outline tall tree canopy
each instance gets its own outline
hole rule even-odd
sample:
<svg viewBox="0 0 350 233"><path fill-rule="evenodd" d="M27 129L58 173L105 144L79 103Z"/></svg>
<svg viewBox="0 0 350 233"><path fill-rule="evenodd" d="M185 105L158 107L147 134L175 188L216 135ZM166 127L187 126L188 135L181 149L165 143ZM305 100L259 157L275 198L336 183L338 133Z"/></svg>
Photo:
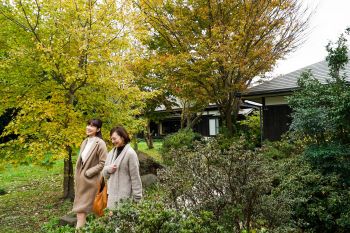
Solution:
<svg viewBox="0 0 350 233"><path fill-rule="evenodd" d="M88 118L96 117L103 119L105 133L113 124L124 124L134 133L140 126L141 120L137 120L134 116L139 114L144 105L143 100L149 96L136 87L132 73L127 70L124 65L132 51L130 44L133 40L130 34L132 27L133 13L128 2L117 2L113 0L98 1L84 0L69 1L49 0L4 0L0 5L0 87L1 91L0 110L0 115L7 109L16 109L16 113L2 135L15 134L19 137L1 146L9 149L2 151L1 158L9 162L23 161L38 162L58 158L65 158L64 197L74 197L73 182L72 155L76 154L75 150L80 144L84 136L85 123Z"/></svg>
<svg viewBox="0 0 350 233"><path fill-rule="evenodd" d="M145 59L155 59L163 64L164 69L168 70L165 81L174 86L178 85L189 90L184 93L190 93L195 98L204 99L217 104L227 128L230 133L234 132L235 117L238 113L240 100L237 94L247 88L254 77L271 70L277 60L282 58L298 44L306 28L308 18L297 0L226 0L222 1L204 0L190 0L186 1L180 0L169 1L165 0L135 0L145 20L151 38L143 40L152 53ZM193 94L199 92L199 97Z"/></svg>

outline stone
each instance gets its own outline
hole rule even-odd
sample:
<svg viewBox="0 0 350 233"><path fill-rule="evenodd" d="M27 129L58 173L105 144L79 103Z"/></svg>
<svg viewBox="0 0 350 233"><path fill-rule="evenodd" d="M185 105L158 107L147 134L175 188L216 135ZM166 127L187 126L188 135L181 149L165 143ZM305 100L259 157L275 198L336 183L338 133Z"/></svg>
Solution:
<svg viewBox="0 0 350 233"><path fill-rule="evenodd" d="M141 178L143 188L146 188L152 186L152 185L157 183L159 180L157 176L153 174L145 174L147 175L142 175Z"/></svg>
<svg viewBox="0 0 350 233"><path fill-rule="evenodd" d="M140 152L137 152L140 164L140 175L152 174L157 175L157 171L158 169L162 169L164 168L160 163L156 162L153 158L148 155L144 153L139 151Z"/></svg>

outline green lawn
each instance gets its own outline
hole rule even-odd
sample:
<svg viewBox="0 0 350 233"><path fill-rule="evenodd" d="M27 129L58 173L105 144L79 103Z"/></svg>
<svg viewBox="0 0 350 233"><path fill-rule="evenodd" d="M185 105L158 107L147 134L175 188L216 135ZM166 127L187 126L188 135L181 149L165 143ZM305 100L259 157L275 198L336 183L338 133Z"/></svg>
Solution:
<svg viewBox="0 0 350 233"><path fill-rule="evenodd" d="M42 224L53 218L62 216L71 209L71 202L62 200L62 180L63 162L59 161L50 169L32 165L24 166L24 165L16 167L8 166L4 171L0 171L0 189L3 189L8 194L0 195L0 233L29 232L39 232Z"/></svg>
<svg viewBox="0 0 350 233"><path fill-rule="evenodd" d="M57 161L52 168L48 168L31 165L23 165L15 167L11 166L7 166L4 170L0 170L0 233L8 233L39 232L42 224L52 219L61 217L71 210L72 202L62 200L63 165L63 161ZM155 148L149 150L145 142L142 141L138 143L139 150L150 155L157 161L161 161L161 157L159 151L162 145L162 141L154 141ZM7 194L1 195L3 189Z"/></svg>
<svg viewBox="0 0 350 233"><path fill-rule="evenodd" d="M144 140L140 140L138 143L138 147L139 151L143 152L149 155L155 159L156 161L161 162L162 162L162 158L160 152L160 150L162 146L162 140L154 140L154 144L153 142L154 148L152 149L148 149L146 142Z"/></svg>

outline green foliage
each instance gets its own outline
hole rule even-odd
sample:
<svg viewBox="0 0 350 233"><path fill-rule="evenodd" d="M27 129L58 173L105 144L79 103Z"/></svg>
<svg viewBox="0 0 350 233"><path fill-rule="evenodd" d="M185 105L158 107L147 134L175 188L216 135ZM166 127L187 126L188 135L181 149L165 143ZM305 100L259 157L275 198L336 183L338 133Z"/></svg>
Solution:
<svg viewBox="0 0 350 233"><path fill-rule="evenodd" d="M338 176L331 174L326 176L311 167L306 161L300 157L296 158L287 159L279 163L277 168L276 179L280 182L272 191L271 200L277 200L282 197L283 202L289 206L291 213L290 223L303 232L337 232L342 233L349 232L350 228L350 198L349 200L350 191L349 187L344 186L342 181Z"/></svg>
<svg viewBox="0 0 350 233"><path fill-rule="evenodd" d="M300 156L303 152L306 146L304 141L300 140L293 140L287 137L285 137L278 141L269 142L271 141L265 141L263 145L263 154L268 158L270 158L276 160Z"/></svg>
<svg viewBox="0 0 350 233"><path fill-rule="evenodd" d="M246 117L246 119L239 121L238 124L239 124L241 129L239 130L241 134L245 137L247 142L250 142L253 146L257 146L261 144L260 118L260 114L259 111L255 111L254 113Z"/></svg>
<svg viewBox="0 0 350 233"><path fill-rule="evenodd" d="M341 180L350 188L350 147L344 145L332 143L327 143L329 144L313 145L309 146L305 151L304 155L307 161L315 168L320 170L325 175L334 173L332 174L338 175Z"/></svg>
<svg viewBox="0 0 350 233"><path fill-rule="evenodd" d="M217 224L214 220L212 213L205 211L200 211L197 215L188 210L178 210L169 208L163 203L155 201L143 201L140 203L134 203L130 201L126 201L120 203L114 211L112 216L107 215L101 218L90 220L87 223L85 227L80 230L81 233L87 233L91 232L96 233L153 233L157 232L164 233L198 233L225 232ZM49 229L45 232L55 233L72 232L70 227L61 227L57 228L45 226L43 229Z"/></svg>
<svg viewBox="0 0 350 233"><path fill-rule="evenodd" d="M347 64L349 60L348 55L348 49L346 43L347 43L347 39L345 38L343 34L342 34L336 43L335 47L332 46L334 46L330 41L326 47L327 52L328 50L328 56L326 57L326 61L328 62L330 69L330 74L333 78L337 79L341 79L339 71L345 68L345 64ZM345 33L349 34L349 29L347 29Z"/></svg>
<svg viewBox="0 0 350 233"><path fill-rule="evenodd" d="M216 142L217 140L218 145L221 150L228 150L232 144L238 140L239 140L239 138L230 136L224 132L221 135L221 133L215 136Z"/></svg>
<svg viewBox="0 0 350 233"><path fill-rule="evenodd" d="M192 129L186 128L185 129L181 129L177 132L173 134L171 134L165 137L163 143L161 151L162 156L164 163L169 164L171 164L174 158L173 158L171 153L169 152L172 150L177 150L184 147L191 148L193 147L193 142L200 139L200 135L192 131Z"/></svg>
<svg viewBox="0 0 350 233"><path fill-rule="evenodd" d="M350 90L345 78L344 68L348 60L346 38L342 34L336 44L329 43L326 48L328 52L327 60L331 77L326 83L322 83L313 77L310 71L303 74L298 82L300 89L288 100L293 110L292 116L293 120L291 125L292 135L296 138L306 142L306 148L301 159L295 161L290 173L282 175L280 188L285 194L289 193L290 199L293 203L293 217L296 225L303 230L310 232L350 232L350 201L349 197L350 191L349 181L350 171Z"/></svg>
<svg viewBox="0 0 350 233"><path fill-rule="evenodd" d="M160 174L162 185L167 195L168 202L177 208L185 207L194 211L203 210L211 211L222 227L230 232L239 232L243 230L262 229L268 225L271 230L278 227L280 223L286 224L287 220L277 222L269 221L267 215L261 210L260 206L264 205L263 201L265 196L271 191L273 166L270 167L270 161L263 156L261 149L251 150L246 149L245 142L241 140L233 142L229 149L223 149L217 140L213 139L207 143L203 142L195 142L192 148L180 148L169 152L174 159L174 165L169 167ZM283 208L278 209L283 213Z"/></svg>
<svg viewBox="0 0 350 233"><path fill-rule="evenodd" d="M74 233L75 231L75 227L72 227L68 225L64 226L62 226L58 227L59 221L59 219L58 218L54 218L49 221L49 222L42 225L41 228L41 232L44 233Z"/></svg>
<svg viewBox="0 0 350 233"><path fill-rule="evenodd" d="M299 137L305 137L317 143L322 143L330 141L337 141L343 143L350 143L350 89L342 74L344 67L348 60L347 55L346 39L342 35L334 49L329 44L327 47L329 53L327 59L331 77L326 84L322 83L312 76L311 70L305 73L304 72L298 82L300 89L293 94L289 99L289 104L293 108L291 130Z"/></svg>
<svg viewBox="0 0 350 233"><path fill-rule="evenodd" d="M293 109L291 129L294 134L299 137L305 137L317 143L325 142L330 140L334 140L346 143L350 142L349 134L350 130L350 120L349 116L350 108L350 90L345 80L331 81L327 84L323 84L313 77L311 73L309 72L303 74L299 81L300 89L289 99L289 103Z"/></svg>
<svg viewBox="0 0 350 233"><path fill-rule="evenodd" d="M186 210L179 210L167 208L164 204L155 202L149 202L145 201L138 205L130 203L122 203L114 212L113 220L118 223L116 232L127 233L131 232L148 233L161 232L166 233L177 232L200 233L220 232L218 229L217 225L214 224L212 219L213 217L210 212L201 212L197 215L194 214Z"/></svg>

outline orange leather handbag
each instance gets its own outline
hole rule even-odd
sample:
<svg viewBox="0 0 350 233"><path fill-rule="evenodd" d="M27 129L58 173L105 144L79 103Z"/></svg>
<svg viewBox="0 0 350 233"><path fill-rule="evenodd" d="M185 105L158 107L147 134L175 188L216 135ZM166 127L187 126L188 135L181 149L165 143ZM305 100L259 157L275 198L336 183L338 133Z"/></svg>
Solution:
<svg viewBox="0 0 350 233"><path fill-rule="evenodd" d="M106 209L107 203L107 185L104 181L104 178L102 177L100 182L99 183L98 192L95 197L93 204L93 212L98 216L103 216L104 212L105 207Z"/></svg>

